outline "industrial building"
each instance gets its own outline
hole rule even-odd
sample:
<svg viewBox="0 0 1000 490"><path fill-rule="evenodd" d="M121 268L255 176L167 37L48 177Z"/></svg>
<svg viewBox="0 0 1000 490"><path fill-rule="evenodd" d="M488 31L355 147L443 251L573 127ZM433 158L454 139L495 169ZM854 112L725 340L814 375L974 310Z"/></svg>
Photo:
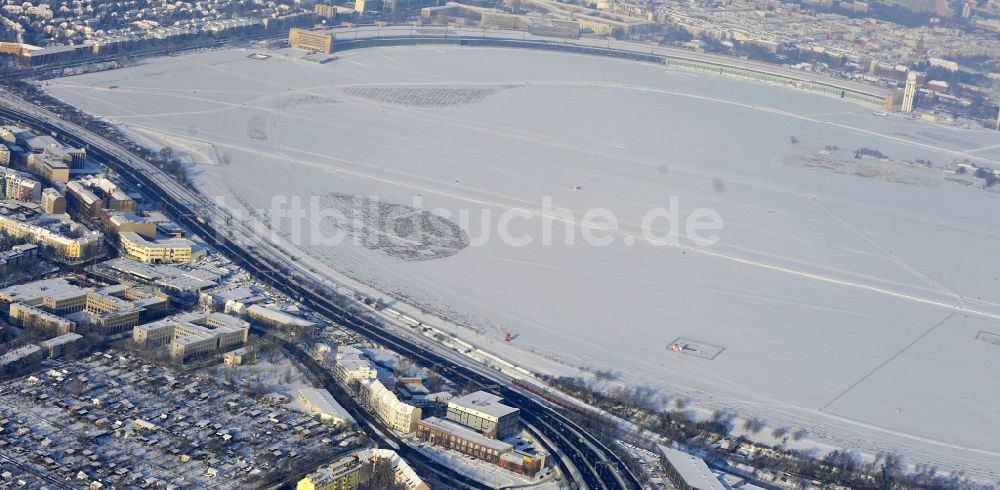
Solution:
<svg viewBox="0 0 1000 490"><path fill-rule="evenodd" d="M416 429L416 438L422 441L456 451L474 458L497 464L503 454L513 452L513 446L505 442L489 438L479 433L454 422L434 417L430 417L418 422Z"/></svg>
<svg viewBox="0 0 1000 490"><path fill-rule="evenodd" d="M500 404L502 397L483 391L478 391L449 401L447 411L447 418L481 433L487 437L495 439L502 439L517 435L518 429L519 409Z"/></svg>
<svg viewBox="0 0 1000 490"><path fill-rule="evenodd" d="M289 30L288 42L291 47L329 54L333 52L333 35L324 32L314 31L298 28L293 28Z"/></svg>

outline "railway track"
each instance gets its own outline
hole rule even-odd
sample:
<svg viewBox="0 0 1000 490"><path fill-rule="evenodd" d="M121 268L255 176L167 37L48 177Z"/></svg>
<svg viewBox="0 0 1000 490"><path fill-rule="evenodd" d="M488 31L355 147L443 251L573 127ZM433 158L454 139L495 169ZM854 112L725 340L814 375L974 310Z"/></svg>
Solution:
<svg viewBox="0 0 1000 490"><path fill-rule="evenodd" d="M270 285L341 325L375 342L409 357L422 366L437 366L445 376L457 381L473 384L504 398L508 404L520 410L522 418L530 430L536 431L543 441L551 441L554 447L545 448L553 455L563 473L583 487L595 489L639 489L643 486L616 454L594 436L588 433L545 401L513 385L510 379L471 360L460 362L391 332L360 309L341 306L330 290L320 290L286 272L297 268L292 258L284 257L284 264L278 253L272 252L270 257L258 247L248 248L214 227L191 208L204 205L200 197L179 184L144 160L106 139L72 124L63 122L56 123L58 116L45 117L42 109L32 106L30 111L0 106L0 117L21 123L54 134L68 144L87 148L90 156L114 169L123 179L140 188L161 204L165 212L183 226L202 237L219 252L259 280Z"/></svg>

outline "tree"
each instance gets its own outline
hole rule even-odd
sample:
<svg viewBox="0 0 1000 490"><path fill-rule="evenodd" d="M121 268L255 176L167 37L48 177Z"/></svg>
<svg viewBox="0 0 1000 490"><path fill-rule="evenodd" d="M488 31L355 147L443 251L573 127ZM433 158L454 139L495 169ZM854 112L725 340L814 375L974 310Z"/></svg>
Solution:
<svg viewBox="0 0 1000 490"><path fill-rule="evenodd" d="M160 149L158 154L160 161L167 162L173 159L174 155L174 152L172 148L168 146L164 146L164 147Z"/></svg>
<svg viewBox="0 0 1000 490"><path fill-rule="evenodd" d="M375 458L372 462L367 479L358 485L358 490L404 490L408 487L397 481L396 472L393 462L391 460L383 458Z"/></svg>
<svg viewBox="0 0 1000 490"><path fill-rule="evenodd" d="M750 417L745 420L743 424L743 429L754 434L759 433L763 429L764 425L764 421L755 417Z"/></svg>

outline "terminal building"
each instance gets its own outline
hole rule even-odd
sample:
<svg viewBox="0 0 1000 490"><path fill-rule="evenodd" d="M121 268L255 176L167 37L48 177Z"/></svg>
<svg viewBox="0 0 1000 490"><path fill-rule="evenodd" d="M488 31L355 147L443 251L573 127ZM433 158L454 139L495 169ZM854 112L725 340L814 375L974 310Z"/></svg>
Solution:
<svg viewBox="0 0 1000 490"><path fill-rule="evenodd" d="M519 409L514 408L501 404L502 397L483 391L478 391L449 401L447 411L447 418L481 433L487 437L494 439L502 439L517 435L518 429Z"/></svg>
<svg viewBox="0 0 1000 490"><path fill-rule="evenodd" d="M333 35L326 33L298 28L293 28L289 30L288 42L291 47L329 54L333 52Z"/></svg>

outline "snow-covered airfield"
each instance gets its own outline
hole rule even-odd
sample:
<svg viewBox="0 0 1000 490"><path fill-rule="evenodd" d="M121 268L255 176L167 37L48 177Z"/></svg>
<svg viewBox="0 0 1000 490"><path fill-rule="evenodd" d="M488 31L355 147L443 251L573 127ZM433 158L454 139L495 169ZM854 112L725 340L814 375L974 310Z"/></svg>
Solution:
<svg viewBox="0 0 1000 490"><path fill-rule="evenodd" d="M268 59L250 59L246 50L227 50L150 60L130 68L53 80L48 91L92 114L111 120L154 149L165 144L195 164L191 172L202 192L238 209L270 209L274 196L318 197L324 207L349 211L356 195L390 205L412 206L416 197L426 210L448 210L464 232L410 252L399 243L352 242L301 247L326 265L404 302L453 321L459 336L519 363L563 375L610 368L626 382L656 386L708 410L719 407L764 418L769 427L805 428L822 447L842 446L868 454L893 450L911 464L928 463L996 482L1000 470L1000 194L980 189L981 180L946 172L945 166L964 159L997 166L1000 138L995 131L949 129L896 116L878 117L867 107L793 90L606 58L496 48L408 47L351 50L324 64L300 60L301 50L271 51ZM676 195L682 219L698 208L713 208L725 220L719 243L710 247L668 246L642 238L640 224L649 209L666 207ZM555 245L542 245L544 197L579 220L589 209L607 208L619 221L608 246L589 246L575 226L575 244L565 244L566 218L552 222ZM499 216L512 208L527 212L507 223L513 235L533 237L533 243L515 247L496 236ZM712 351L713 358L668 350L677 338ZM853 158L861 146L880 151L889 159Z"/></svg>

